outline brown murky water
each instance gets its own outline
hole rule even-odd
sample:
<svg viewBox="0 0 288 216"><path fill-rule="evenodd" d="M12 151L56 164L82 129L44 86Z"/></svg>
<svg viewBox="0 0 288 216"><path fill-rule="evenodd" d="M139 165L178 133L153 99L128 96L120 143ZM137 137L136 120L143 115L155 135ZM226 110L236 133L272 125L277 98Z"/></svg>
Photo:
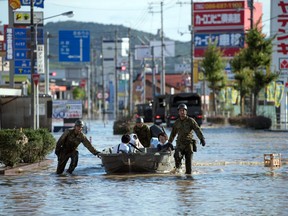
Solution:
<svg viewBox="0 0 288 216"><path fill-rule="evenodd" d="M287 215L288 209L288 167L285 162L281 168L271 169L263 166L263 154L268 153L281 153L283 158L288 158L288 132L271 132L247 130L239 128L226 127L222 128L204 128L203 129L207 142L207 147L198 147L198 151L194 156L193 179L182 174L174 175L106 175L99 158L93 156L81 145L80 150L80 156L79 165L72 176L65 175L59 176L55 175L56 159L52 152L48 157L54 160L53 164L46 169L17 176L0 176L0 215L119 215L208 215ZM112 121L105 128L100 121L94 121L90 123L91 130L87 136L91 136L94 145L100 150L114 145L120 141L120 137L112 134ZM60 134L54 134L57 139Z"/></svg>

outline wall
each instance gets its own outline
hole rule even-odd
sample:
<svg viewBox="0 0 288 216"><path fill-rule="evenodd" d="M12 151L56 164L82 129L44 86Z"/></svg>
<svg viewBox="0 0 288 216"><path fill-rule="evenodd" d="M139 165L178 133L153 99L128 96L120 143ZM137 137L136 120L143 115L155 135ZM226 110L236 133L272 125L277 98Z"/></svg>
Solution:
<svg viewBox="0 0 288 216"><path fill-rule="evenodd" d="M34 128L31 124L31 97L20 97L0 97L0 128L4 129L21 128ZM43 97L39 96L39 128L46 128L52 131L52 98L49 96Z"/></svg>

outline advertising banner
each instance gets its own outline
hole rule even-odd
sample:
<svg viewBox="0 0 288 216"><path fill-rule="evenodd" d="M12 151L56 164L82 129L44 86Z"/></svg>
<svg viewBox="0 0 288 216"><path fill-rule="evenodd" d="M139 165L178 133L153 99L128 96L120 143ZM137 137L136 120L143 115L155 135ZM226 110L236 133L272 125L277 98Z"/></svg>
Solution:
<svg viewBox="0 0 288 216"><path fill-rule="evenodd" d="M194 31L218 30L239 29L244 29L244 1L234 1L232 2L212 2L194 3Z"/></svg>
<svg viewBox="0 0 288 216"><path fill-rule="evenodd" d="M272 70L280 71L281 77L285 78L288 77L288 23L288 19L287 21L288 13L288 0L273 0L273 5L271 2L271 17L273 17L273 19L271 19L271 35L275 35L276 33L276 37L273 43L273 50L272 59L273 63L272 66Z"/></svg>
<svg viewBox="0 0 288 216"><path fill-rule="evenodd" d="M53 100L53 106L52 117L56 119L63 118L61 119L78 118L82 118L82 101L80 100Z"/></svg>

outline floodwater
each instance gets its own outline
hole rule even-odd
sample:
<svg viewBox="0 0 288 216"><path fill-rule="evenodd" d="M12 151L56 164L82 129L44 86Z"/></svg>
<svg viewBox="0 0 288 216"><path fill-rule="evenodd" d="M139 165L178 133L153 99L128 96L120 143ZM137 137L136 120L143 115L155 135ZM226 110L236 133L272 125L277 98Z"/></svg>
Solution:
<svg viewBox="0 0 288 216"><path fill-rule="evenodd" d="M203 127L207 145L203 147L198 144L198 152L194 154L193 178L188 177L183 174L173 175L107 175L101 165L101 160L93 155L81 145L80 152L79 164L72 176L68 175L58 176L54 174L56 166L56 156L52 153L47 157L54 160L48 168L16 176L0 176L0 215L83 215L147 215L151 216L172 215L230 215L287 215L288 209L288 168L287 164L288 152L288 132L257 131L231 127L216 128L212 127ZM90 121L91 129L87 135L99 150L113 146L120 142L120 135L113 135L113 122L109 121L105 128L101 121ZM281 153L286 162L279 168L272 169L263 165L263 157L264 153ZM54 136L57 138L62 134L58 133Z"/></svg>

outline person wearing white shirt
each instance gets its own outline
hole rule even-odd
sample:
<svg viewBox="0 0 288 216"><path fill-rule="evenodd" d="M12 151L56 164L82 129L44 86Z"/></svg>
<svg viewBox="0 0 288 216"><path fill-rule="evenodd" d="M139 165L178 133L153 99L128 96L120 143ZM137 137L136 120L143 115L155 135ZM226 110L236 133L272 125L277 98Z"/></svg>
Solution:
<svg viewBox="0 0 288 216"><path fill-rule="evenodd" d="M131 153L132 151L131 152L131 147L129 143L130 141L130 135L128 134L124 134L121 138L121 143L113 147L112 152L113 153Z"/></svg>

